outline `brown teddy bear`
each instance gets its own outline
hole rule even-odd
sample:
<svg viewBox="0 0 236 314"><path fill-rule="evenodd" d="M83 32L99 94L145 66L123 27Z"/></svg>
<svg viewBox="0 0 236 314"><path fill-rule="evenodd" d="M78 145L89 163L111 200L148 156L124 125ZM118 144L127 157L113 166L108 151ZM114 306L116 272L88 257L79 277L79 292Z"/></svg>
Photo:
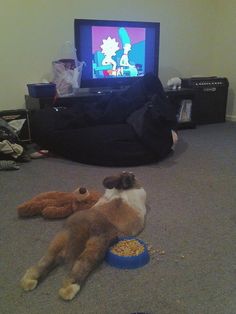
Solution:
<svg viewBox="0 0 236 314"><path fill-rule="evenodd" d="M38 215L42 215L44 218L49 219L63 218L67 217L76 211L88 209L92 207L98 200L101 196L100 192L93 190L89 191L83 187L78 187L75 191L71 192L65 192L53 191L42 193L36 196L22 204L17 207L17 210L19 217L32 217Z"/></svg>

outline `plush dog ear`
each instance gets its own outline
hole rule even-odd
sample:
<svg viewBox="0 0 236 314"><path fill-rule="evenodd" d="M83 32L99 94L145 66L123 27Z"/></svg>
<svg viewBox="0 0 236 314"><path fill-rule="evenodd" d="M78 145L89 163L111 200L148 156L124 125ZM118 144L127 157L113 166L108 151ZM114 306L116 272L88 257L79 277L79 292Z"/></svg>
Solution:
<svg viewBox="0 0 236 314"><path fill-rule="evenodd" d="M110 189L117 188L118 185L120 180L120 176L109 176L111 177L107 177L103 180L103 184L105 188Z"/></svg>
<svg viewBox="0 0 236 314"><path fill-rule="evenodd" d="M124 172L123 174L122 172L120 183L120 189L128 189L133 187L135 183L135 175L133 173L129 172Z"/></svg>

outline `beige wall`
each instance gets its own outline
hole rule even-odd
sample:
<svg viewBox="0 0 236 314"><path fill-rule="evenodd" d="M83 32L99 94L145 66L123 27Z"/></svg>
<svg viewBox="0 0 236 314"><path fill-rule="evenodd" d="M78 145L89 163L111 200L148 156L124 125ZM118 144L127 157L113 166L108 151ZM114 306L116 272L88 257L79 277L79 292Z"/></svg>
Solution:
<svg viewBox="0 0 236 314"><path fill-rule="evenodd" d="M20 108L24 108L24 94L27 93L26 84L30 82L39 82L45 77L49 77L51 70L51 61L60 57L60 53L63 45L67 41L73 41L73 18L90 18L157 21L161 22L161 31L159 75L164 85L169 77L176 76L187 77L193 75L224 75L230 79L230 92L229 103L227 107L227 115L236 116L236 106L234 96L236 90L235 67L235 19L233 14L236 10L236 0L229 0L225 1L217 0L126 0L114 1L100 0L99 4L90 1L72 0L68 1L62 0L53 1L45 0L32 1L28 0L10 0L6 1L0 0L0 63L1 67L0 102L0 110Z"/></svg>
<svg viewBox="0 0 236 314"><path fill-rule="evenodd" d="M214 37L214 48L217 52L212 54L213 57L211 67L220 75L227 77L229 81L230 86L229 87L228 102L227 107L227 119L236 121L236 35L234 30L236 30L236 0L226 0L228 1L217 0L216 3L218 11L215 18Z"/></svg>

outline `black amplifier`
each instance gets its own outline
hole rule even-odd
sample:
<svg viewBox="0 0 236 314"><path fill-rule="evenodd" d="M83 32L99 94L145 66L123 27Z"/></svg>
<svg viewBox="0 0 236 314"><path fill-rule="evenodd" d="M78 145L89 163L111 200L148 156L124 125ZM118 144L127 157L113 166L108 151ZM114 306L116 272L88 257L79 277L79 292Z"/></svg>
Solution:
<svg viewBox="0 0 236 314"><path fill-rule="evenodd" d="M227 78L212 76L214 77L201 77L183 78L182 81L181 87L186 88L193 88L195 91L195 96L193 101L192 114L192 121L198 124L203 124L223 122L225 121L226 109L228 92L228 88L229 84Z"/></svg>

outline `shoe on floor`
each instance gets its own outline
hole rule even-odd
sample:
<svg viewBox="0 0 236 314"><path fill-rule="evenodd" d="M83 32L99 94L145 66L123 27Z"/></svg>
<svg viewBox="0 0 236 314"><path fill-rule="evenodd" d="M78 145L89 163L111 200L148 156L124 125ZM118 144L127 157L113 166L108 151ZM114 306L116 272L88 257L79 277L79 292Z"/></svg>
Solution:
<svg viewBox="0 0 236 314"><path fill-rule="evenodd" d="M20 169L20 168L15 161L9 160L0 160L0 170L16 170Z"/></svg>

